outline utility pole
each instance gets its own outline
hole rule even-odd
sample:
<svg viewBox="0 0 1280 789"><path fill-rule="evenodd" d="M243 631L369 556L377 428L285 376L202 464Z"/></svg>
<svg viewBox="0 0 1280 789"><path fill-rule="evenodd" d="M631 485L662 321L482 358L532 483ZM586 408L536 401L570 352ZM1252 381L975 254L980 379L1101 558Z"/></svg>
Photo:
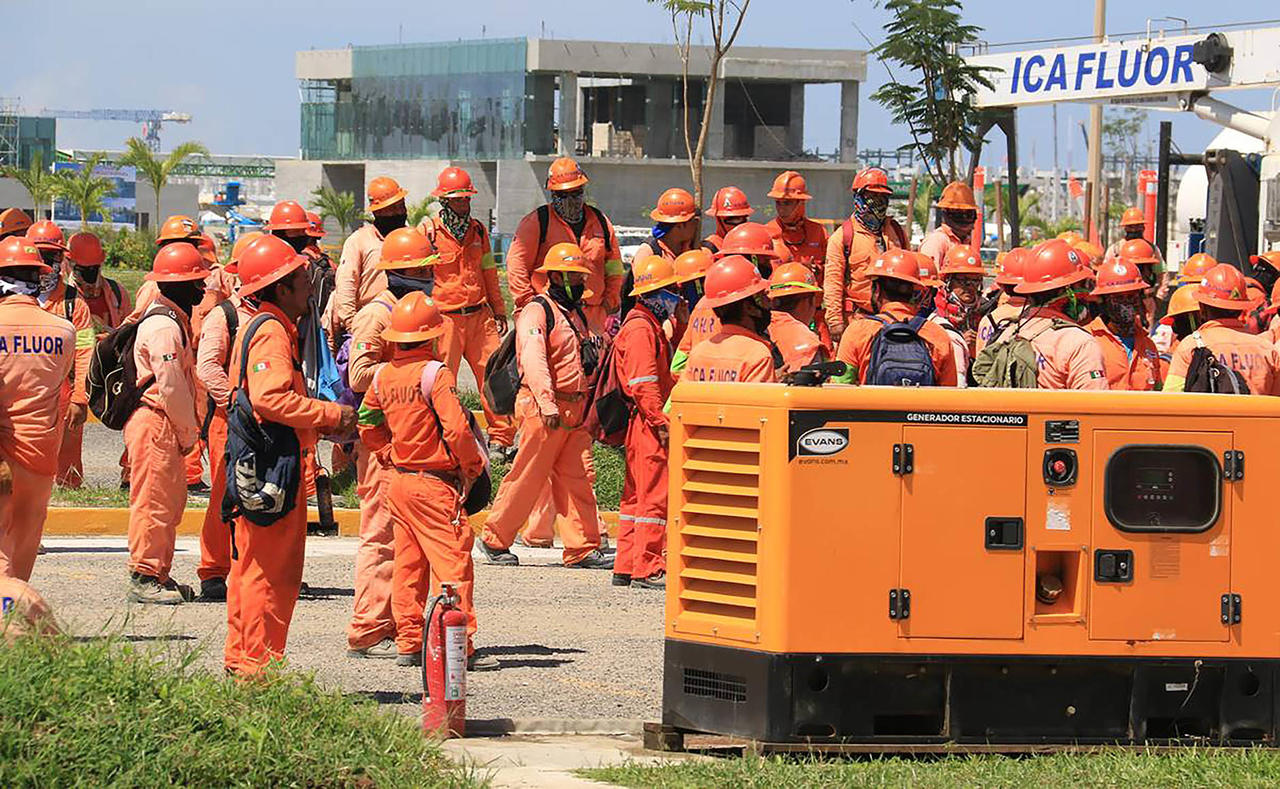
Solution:
<svg viewBox="0 0 1280 789"><path fill-rule="evenodd" d="M1059 158L1058 123L1057 103L1053 103L1052 108L1053 138L1053 160L1051 186L1049 192L1051 200L1050 206L1051 216L1051 221L1056 224L1059 220L1059 200L1060 184L1059 175L1060 171Z"/></svg>
<svg viewBox="0 0 1280 789"><path fill-rule="evenodd" d="M1093 227L1096 235L1100 229L1099 205L1102 194L1101 184L1102 172L1102 151L1101 147L1103 108L1101 103L1093 103L1090 108L1088 183L1092 188L1086 207L1085 228ZM1094 21L1094 33L1095 41L1101 43L1105 34L1106 0L1095 0ZM1091 240L1096 241L1099 236L1095 235Z"/></svg>

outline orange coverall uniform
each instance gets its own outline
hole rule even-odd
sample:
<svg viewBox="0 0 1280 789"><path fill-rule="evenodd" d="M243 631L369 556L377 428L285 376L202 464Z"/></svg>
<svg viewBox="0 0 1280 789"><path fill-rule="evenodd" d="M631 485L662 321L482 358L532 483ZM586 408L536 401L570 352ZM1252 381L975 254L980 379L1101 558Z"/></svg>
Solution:
<svg viewBox="0 0 1280 789"><path fill-rule="evenodd" d="M775 242L775 247L780 245L788 251L790 261L803 263L813 271L816 279L822 281L828 237L825 228L818 222L805 218L797 225L782 225L779 219L775 217L765 225Z"/></svg>
<svg viewBox="0 0 1280 789"><path fill-rule="evenodd" d="M41 308L33 296L9 295L0 300L0 459L8 464L13 479L11 492L0 494L0 575L29 580L38 551L47 508L57 470L57 453L66 419L59 396L74 365L76 333L70 322Z"/></svg>
<svg viewBox="0 0 1280 789"><path fill-rule="evenodd" d="M603 228L592 210L584 209L585 220L580 235L552 209L548 207L547 232L542 244L538 246L539 230L538 211L531 212L520 221L506 255L508 285L516 308L523 308L535 294L546 291L547 275L536 272L550 247L561 242L575 242L582 250L584 263L593 272L586 277L586 288L592 295L582 300L582 308L591 329L598 333L604 330L605 318L619 309L624 271L617 240L612 224L607 218Z"/></svg>
<svg viewBox="0 0 1280 789"><path fill-rule="evenodd" d="M220 307L210 312L203 323L196 358L196 377L214 402L215 410L209 421L207 441L210 455L211 493L200 536L201 559L197 571L200 580L228 577L231 566L231 535L229 526L221 518L221 508L226 482L225 451L228 427L227 412L231 391L229 368L233 340L224 310ZM230 300L235 307L239 326L243 327L252 320L253 312L233 295Z"/></svg>
<svg viewBox="0 0 1280 789"><path fill-rule="evenodd" d="M488 235L481 224L473 219L463 239L455 239L439 219L427 218L420 225L421 231L433 238L440 260L434 268L435 284L432 297L444 317L447 330L441 341L442 359L456 378L464 356L476 379L479 391L483 391L487 361L502 341L494 316L506 316L506 308L499 285L497 265L492 252ZM506 448L514 443L515 430L510 419L492 412L486 399L481 398L486 420L488 438Z"/></svg>
<svg viewBox="0 0 1280 789"><path fill-rule="evenodd" d="M140 575L155 577L162 585L169 579L177 527L182 517L187 498L182 457L198 443L200 426L196 417L194 363L189 339L191 328L187 316L164 296L157 296L152 305L170 308L178 316L176 322L166 315L155 315L149 308L138 327L134 349L134 358L139 382L154 375L154 383L143 393L140 406L129 418L123 432L131 466L129 534L130 570Z"/></svg>
<svg viewBox="0 0 1280 789"><path fill-rule="evenodd" d="M1093 335L1102 353L1109 388L1113 390L1160 391L1167 369L1167 363L1162 361L1151 337L1139 328L1134 334L1134 347L1132 353L1107 326L1103 319L1099 316L1086 327Z"/></svg>
<svg viewBox="0 0 1280 789"><path fill-rule="evenodd" d="M373 455L372 449L363 440L356 442L357 493L360 502L360 525L355 570L353 613L347 629L349 647L354 650L364 649L396 635L392 606L395 537L387 501L389 474L382 461ZM382 340L381 333L390 323L391 311L398 299L390 290L384 290L358 311L351 325L352 341L348 378L353 391L367 394L380 367L392 357L393 346Z"/></svg>
<svg viewBox="0 0 1280 789"><path fill-rule="evenodd" d="M1280 354L1266 335L1253 335L1244 331L1243 321L1237 319L1205 321L1198 330L1177 345L1165 381L1163 391L1184 391L1186 376L1194 350L1202 344L1210 349L1221 364L1241 374L1247 382L1251 395L1280 395Z"/></svg>
<svg viewBox="0 0 1280 789"><path fill-rule="evenodd" d="M926 234L920 245L919 252L932 258L937 266L941 266L948 252L955 246L969 243L960 240L949 225L943 224Z"/></svg>
<svg viewBox="0 0 1280 789"><path fill-rule="evenodd" d="M571 325L576 320L551 299L553 324L548 328L543 307L530 303L520 311L516 321L517 361L523 380L515 408L522 425L519 449L511 469L501 485L481 537L491 547L508 549L522 523L528 518L548 481L556 511L566 516L562 533L564 564L575 564L599 547L601 526L594 493L583 456L591 450L591 437L583 427L588 382L581 363L579 337L588 327ZM543 415L560 417L560 426L549 430L542 420Z"/></svg>
<svg viewBox="0 0 1280 789"><path fill-rule="evenodd" d="M1013 336L1015 332L1030 341L1037 355L1038 367L1037 388L1056 390L1072 389L1103 390L1109 389L1102 352L1092 333L1080 326L1049 328L1053 319L1075 323L1059 310L1045 306L1031 308L1021 323L1008 326L997 340Z"/></svg>
<svg viewBox="0 0 1280 789"><path fill-rule="evenodd" d="M71 308L70 320L76 332L73 371L64 384L59 394L60 411L65 419L69 405L74 404L87 408L88 400L86 388L88 369L96 338L92 315L88 304L77 294ZM68 424L64 430L58 454L57 484L78 489L83 482L82 452L83 436L83 424L74 427ZM64 281L60 280L43 306L46 311L61 318L67 318L67 300L68 290Z"/></svg>
<svg viewBox="0 0 1280 789"><path fill-rule="evenodd" d="M639 578L647 578L665 570L665 557L668 489L667 472L668 449L658 433L670 424L663 409L675 383L670 370L672 347L655 315L641 303L637 303L623 322L613 344L615 372L623 392L635 406L627 428L624 447L626 466L620 509L614 573Z"/></svg>
<svg viewBox="0 0 1280 789"><path fill-rule="evenodd" d="M377 270L383 237L372 223L366 223L351 234L344 243L335 275L334 292L322 318L322 324L327 330L330 342L340 346L343 337L352 331L352 323L359 309L371 301L388 286L385 272Z"/></svg>
<svg viewBox="0 0 1280 789"><path fill-rule="evenodd" d="M234 526L236 553L227 582L227 607L228 627L224 655L226 669L245 676L256 673L271 661L283 659L289 626L301 584L307 524L306 492L300 483L295 504L288 514L269 526L258 526L241 517ZM296 429L301 450L300 466L304 468L315 451L318 430L335 429L343 416L338 404L307 397L301 367L297 327L274 305L264 302L255 315L266 312L277 317L258 328L247 350L246 381L240 379L241 356L244 351L239 342L233 347L231 365L233 386L246 386L255 417Z"/></svg>
<svg viewBox="0 0 1280 789"><path fill-rule="evenodd" d="M430 595L438 594L442 581L454 583L467 618L468 642L477 630L474 604L473 532L462 508L464 485L479 476L486 465L456 391L456 379L446 367L439 370L431 388L431 402L425 400L422 390L423 371L431 359L429 348L398 351L390 362L381 366L360 407L360 433L363 444L387 466L388 505L395 534L393 611L397 651L402 654L418 653L422 648L424 608Z"/></svg>
<svg viewBox="0 0 1280 789"><path fill-rule="evenodd" d="M855 314L874 312L871 301L871 282L865 275L873 256L890 248L897 248L900 229L887 218L880 233L872 233L854 217L851 222L854 233L848 257L844 253L844 226L837 227L827 241L822 281L823 285L823 301L826 323L832 330L833 338L839 336Z"/></svg>
<svg viewBox="0 0 1280 789"><path fill-rule="evenodd" d="M989 313L980 320L975 342L974 357L1011 323L1016 322L1026 304L1024 297L1004 293L999 296L997 306Z"/></svg>
<svg viewBox="0 0 1280 789"><path fill-rule="evenodd" d="M829 352L815 332L790 314L781 310L773 310L770 316L769 337L782 355L784 363L783 372L795 372L804 366L827 358Z"/></svg>
<svg viewBox="0 0 1280 789"><path fill-rule="evenodd" d="M849 365L853 381L865 384L874 340L885 324L867 317L853 320L841 339L835 357ZM950 338L942 327L932 321L925 321L918 333L928 346L935 373L935 385L953 387L957 385L958 372ZM888 323L910 321L917 313L916 308L908 304L895 301L887 301L877 315Z"/></svg>
<svg viewBox="0 0 1280 789"><path fill-rule="evenodd" d="M771 349L767 341L749 329L736 325L724 325L714 336L694 346L690 353L687 366L681 379L692 381L733 382L776 382L775 368Z"/></svg>
<svg viewBox="0 0 1280 789"><path fill-rule="evenodd" d="M673 358L671 370L678 378L687 366L688 357L693 347L704 340L708 339L720 331L720 323L713 310L704 300L700 300L690 313L689 320L681 337Z"/></svg>

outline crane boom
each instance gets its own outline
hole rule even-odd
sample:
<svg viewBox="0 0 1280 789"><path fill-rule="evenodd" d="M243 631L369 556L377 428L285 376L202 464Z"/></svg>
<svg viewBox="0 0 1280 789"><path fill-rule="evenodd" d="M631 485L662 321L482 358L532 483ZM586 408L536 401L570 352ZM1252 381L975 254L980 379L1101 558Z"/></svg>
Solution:
<svg viewBox="0 0 1280 789"><path fill-rule="evenodd" d="M37 114L42 117L52 117L57 118L139 122L159 122L189 123L192 119L189 114L169 110L149 109L107 109L75 110L42 108Z"/></svg>

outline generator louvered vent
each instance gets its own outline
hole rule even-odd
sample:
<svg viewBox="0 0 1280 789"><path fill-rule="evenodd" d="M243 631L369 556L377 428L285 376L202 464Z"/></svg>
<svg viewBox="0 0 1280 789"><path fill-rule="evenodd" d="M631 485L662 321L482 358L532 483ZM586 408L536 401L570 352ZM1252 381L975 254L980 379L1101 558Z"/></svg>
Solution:
<svg viewBox="0 0 1280 789"><path fill-rule="evenodd" d="M708 698L739 703L747 701L746 681L743 677L706 670L685 667L683 677L683 688L686 695Z"/></svg>

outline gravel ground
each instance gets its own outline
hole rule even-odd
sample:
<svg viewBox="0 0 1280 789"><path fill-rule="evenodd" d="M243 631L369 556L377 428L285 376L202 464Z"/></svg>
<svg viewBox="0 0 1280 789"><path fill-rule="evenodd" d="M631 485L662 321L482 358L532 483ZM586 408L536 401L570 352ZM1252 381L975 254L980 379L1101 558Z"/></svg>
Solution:
<svg viewBox="0 0 1280 789"><path fill-rule="evenodd" d="M662 593L611 586L608 572L564 569L559 563L559 550L516 548L523 566L504 569L477 562L476 602L479 618L478 647L499 658L501 670L469 676L468 718L659 719L662 660ZM170 608L131 605L125 602L127 545L125 538L48 538L44 543L48 551L38 559L32 583L45 595L62 621L77 635L120 634L134 641L155 643L158 648L193 646L200 650L198 665L220 672L226 608L221 604L191 603ZM292 669L315 672L320 682L366 696L408 715L420 712L421 684L417 669L396 667L393 661L347 658L345 631L352 602L352 572L356 540L342 538L311 538L308 542L304 577L314 594L298 602L286 654ZM194 585L199 549L195 538L179 538L173 577Z"/></svg>

